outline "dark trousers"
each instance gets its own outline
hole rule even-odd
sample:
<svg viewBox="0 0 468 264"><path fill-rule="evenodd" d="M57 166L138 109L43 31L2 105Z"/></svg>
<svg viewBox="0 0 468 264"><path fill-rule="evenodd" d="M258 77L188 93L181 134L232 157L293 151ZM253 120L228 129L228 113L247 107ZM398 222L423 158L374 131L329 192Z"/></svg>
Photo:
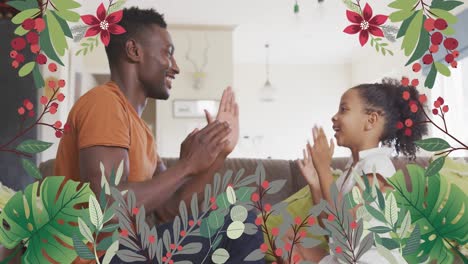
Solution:
<svg viewBox="0 0 468 264"><path fill-rule="evenodd" d="M264 259L247 262L243 259L253 251L260 248L260 245L264 242L262 231L261 233L260 227L256 234L252 235L242 234L242 236L234 240L230 239L226 236L226 232L220 233L221 241L217 247L218 248L223 248L227 250L230 256L226 264L238 264L242 263L253 264L263 264L265 263ZM203 263L212 264L211 255L217 248L210 249L210 239L199 236L187 236L182 243L182 246L194 242L200 242L203 246L201 251L197 254L183 255L176 255L171 258L176 263L177 261L188 260L195 264L199 264ZM158 238L162 238L164 231L169 230L172 238L173 236L173 231L172 229L173 223L168 223L157 226ZM253 212L249 212L248 216L244 223L254 223L256 216ZM220 229L225 231L231 222L229 214L225 218L224 226ZM110 263L125 263L116 256ZM163 256L167 255L164 247ZM157 263L156 257L153 263ZM215 236L211 239L213 240Z"/></svg>

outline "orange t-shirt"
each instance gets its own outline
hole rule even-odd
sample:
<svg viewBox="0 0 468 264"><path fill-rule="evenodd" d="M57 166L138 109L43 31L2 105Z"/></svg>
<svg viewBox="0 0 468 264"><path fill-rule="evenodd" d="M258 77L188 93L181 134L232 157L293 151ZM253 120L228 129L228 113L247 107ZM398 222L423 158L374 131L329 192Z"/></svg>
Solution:
<svg viewBox="0 0 468 264"><path fill-rule="evenodd" d="M108 146L121 147L128 150L129 162L129 169L128 182L139 182L151 179L156 168L159 157L156 151L155 142L150 130L118 87L115 82L109 82L94 88L79 98L69 113L67 122L70 126L70 131L64 134L60 141L55 162L55 174L78 181L80 180L79 159L79 150L93 146ZM113 168L106 168L107 172ZM98 167L100 161L96 160Z"/></svg>

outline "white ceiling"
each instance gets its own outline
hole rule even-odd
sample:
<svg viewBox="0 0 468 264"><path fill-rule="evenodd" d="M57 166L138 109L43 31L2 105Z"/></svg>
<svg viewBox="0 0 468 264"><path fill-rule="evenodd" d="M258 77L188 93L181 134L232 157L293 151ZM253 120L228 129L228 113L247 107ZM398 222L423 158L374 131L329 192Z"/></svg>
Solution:
<svg viewBox="0 0 468 264"><path fill-rule="evenodd" d="M294 0L128 0L126 6L137 6L147 8L151 7L164 14L167 22L173 24L232 25L236 26L234 34L234 62L239 63L265 63L265 43L270 42L270 63L303 64L320 64L324 63L333 64L350 62L354 53L359 53L360 46L356 35L350 35L343 33L343 29L349 24L345 16L346 8L341 0L324 0L321 4L316 0L298 0L301 9L298 16L293 13ZM389 14L392 10L386 6L392 1L369 1L374 10L374 14ZM88 4L83 8L89 12L95 12L96 6L92 4Z"/></svg>

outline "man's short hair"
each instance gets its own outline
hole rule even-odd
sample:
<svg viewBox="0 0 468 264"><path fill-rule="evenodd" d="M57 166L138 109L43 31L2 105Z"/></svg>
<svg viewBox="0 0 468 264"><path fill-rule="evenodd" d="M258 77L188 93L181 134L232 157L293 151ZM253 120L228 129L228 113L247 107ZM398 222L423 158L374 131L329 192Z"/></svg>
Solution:
<svg viewBox="0 0 468 264"><path fill-rule="evenodd" d="M126 31L126 33L119 35L111 35L110 41L107 47L105 48L109 63L111 64L116 62L119 57L123 55L126 41L130 38L134 38L139 33L140 33L152 25L157 25L163 28L167 28L167 25L162 14L159 13L153 9L140 9L136 7L132 7L123 9L123 18L118 24L122 26Z"/></svg>

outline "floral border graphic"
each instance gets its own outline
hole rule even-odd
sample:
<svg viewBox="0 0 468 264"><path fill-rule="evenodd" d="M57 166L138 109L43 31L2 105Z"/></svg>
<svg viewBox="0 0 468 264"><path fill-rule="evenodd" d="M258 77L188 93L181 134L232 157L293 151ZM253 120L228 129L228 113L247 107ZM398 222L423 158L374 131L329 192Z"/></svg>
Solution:
<svg viewBox="0 0 468 264"><path fill-rule="evenodd" d="M466 245L468 237L468 197L457 185L447 183L441 171L448 156L455 151L468 150L468 146L448 132L446 119L449 107L441 96L434 101L432 111L426 110L427 97L423 93L417 102L409 100L408 90L419 86L419 80L403 77L401 83L409 88L401 96L407 101L409 112L423 111L426 118L422 123L428 123L451 138L453 145L440 138L429 138L416 142L420 148L436 153L436 157L427 168L408 164L406 172L399 171L387 181L394 188L384 193L367 181L367 177L354 176L359 186L344 196L343 200L338 199L338 190L332 185L333 204L323 201L309 209L306 218L289 215L286 202L273 205L263 202L266 196L279 192L285 184L284 180L268 181L263 166L259 165L254 175L245 176L243 169L236 173L229 171L224 175L215 175L213 184L206 185L203 201L194 194L189 206L182 202L172 227L159 234L155 227L150 228L145 221L146 213L144 207L136 207L134 193L116 189L122 174L122 164L112 172L109 181L104 175L105 168L101 165L102 177L101 184L102 192L97 198L87 184L70 181L58 176L43 177L36 166L28 158L49 148L51 143L22 137L36 126L49 126L59 138L70 128L59 120L51 124L41 121L46 114L54 115L64 98L65 80L52 80L45 82L43 74L57 71L59 66L66 67L61 60L68 48L67 39L81 41L81 48L75 55L89 55L101 42L106 46L112 34L122 34L126 30L119 25L125 0L109 1L107 8L101 2L95 15L80 15L74 11L82 5L73 0L48 0L41 4L34 0L19 0L6 3L20 12L11 19L17 27L11 45L11 66L18 70L19 78L32 74L36 88L51 89L51 97L41 96L39 107L26 98L18 107L17 112L22 124L17 134L0 145L0 150L19 157L25 171L37 181L18 192L2 191L0 222L0 243L18 254L23 250L22 259L26 262L73 262L77 257L107 264L115 256L126 262L141 261L161 263L174 263L174 256L200 253L203 247L201 243L185 243L188 236L203 236L211 241L205 260L211 259L214 263L224 263L230 259L229 251L220 247L221 241L262 232L267 239L260 247L246 256L245 261L255 261L270 255L278 263L296 263L300 261L294 250L298 247L311 248L319 245L321 241L311 236L327 236L331 238L330 253L344 263L357 263L362 255L373 247L391 263L397 263L395 251L407 261L413 263L435 260L439 263L453 262L455 256L467 262L460 248ZM352 24L344 29L345 34L358 34L361 47L369 43L382 55L393 54L391 43L402 37L402 49L415 73L427 66L429 73L424 82L425 87L432 88L438 74L450 76L450 67L457 68L458 42L453 36L457 17L449 12L463 2L450 0L396 0L387 5L396 10L389 15L373 14L374 10L368 2L361 8L360 0L342 0L347 7L346 17ZM409 136L417 122L407 119L398 123L397 127ZM282 214L285 221L278 227L269 227L269 217ZM259 212L254 223L245 222L249 211ZM434 61L433 56L440 51L445 54L445 63ZM376 219L381 225L368 227L370 219ZM71 28L68 23L81 21L85 24ZM286 243L282 238L289 232L292 241ZM31 53L33 60L25 62L25 53ZM356 219L348 212L357 206ZM300 11L296 0L295 13ZM41 73L40 66L49 71ZM388 23L402 23L397 27Z"/></svg>

